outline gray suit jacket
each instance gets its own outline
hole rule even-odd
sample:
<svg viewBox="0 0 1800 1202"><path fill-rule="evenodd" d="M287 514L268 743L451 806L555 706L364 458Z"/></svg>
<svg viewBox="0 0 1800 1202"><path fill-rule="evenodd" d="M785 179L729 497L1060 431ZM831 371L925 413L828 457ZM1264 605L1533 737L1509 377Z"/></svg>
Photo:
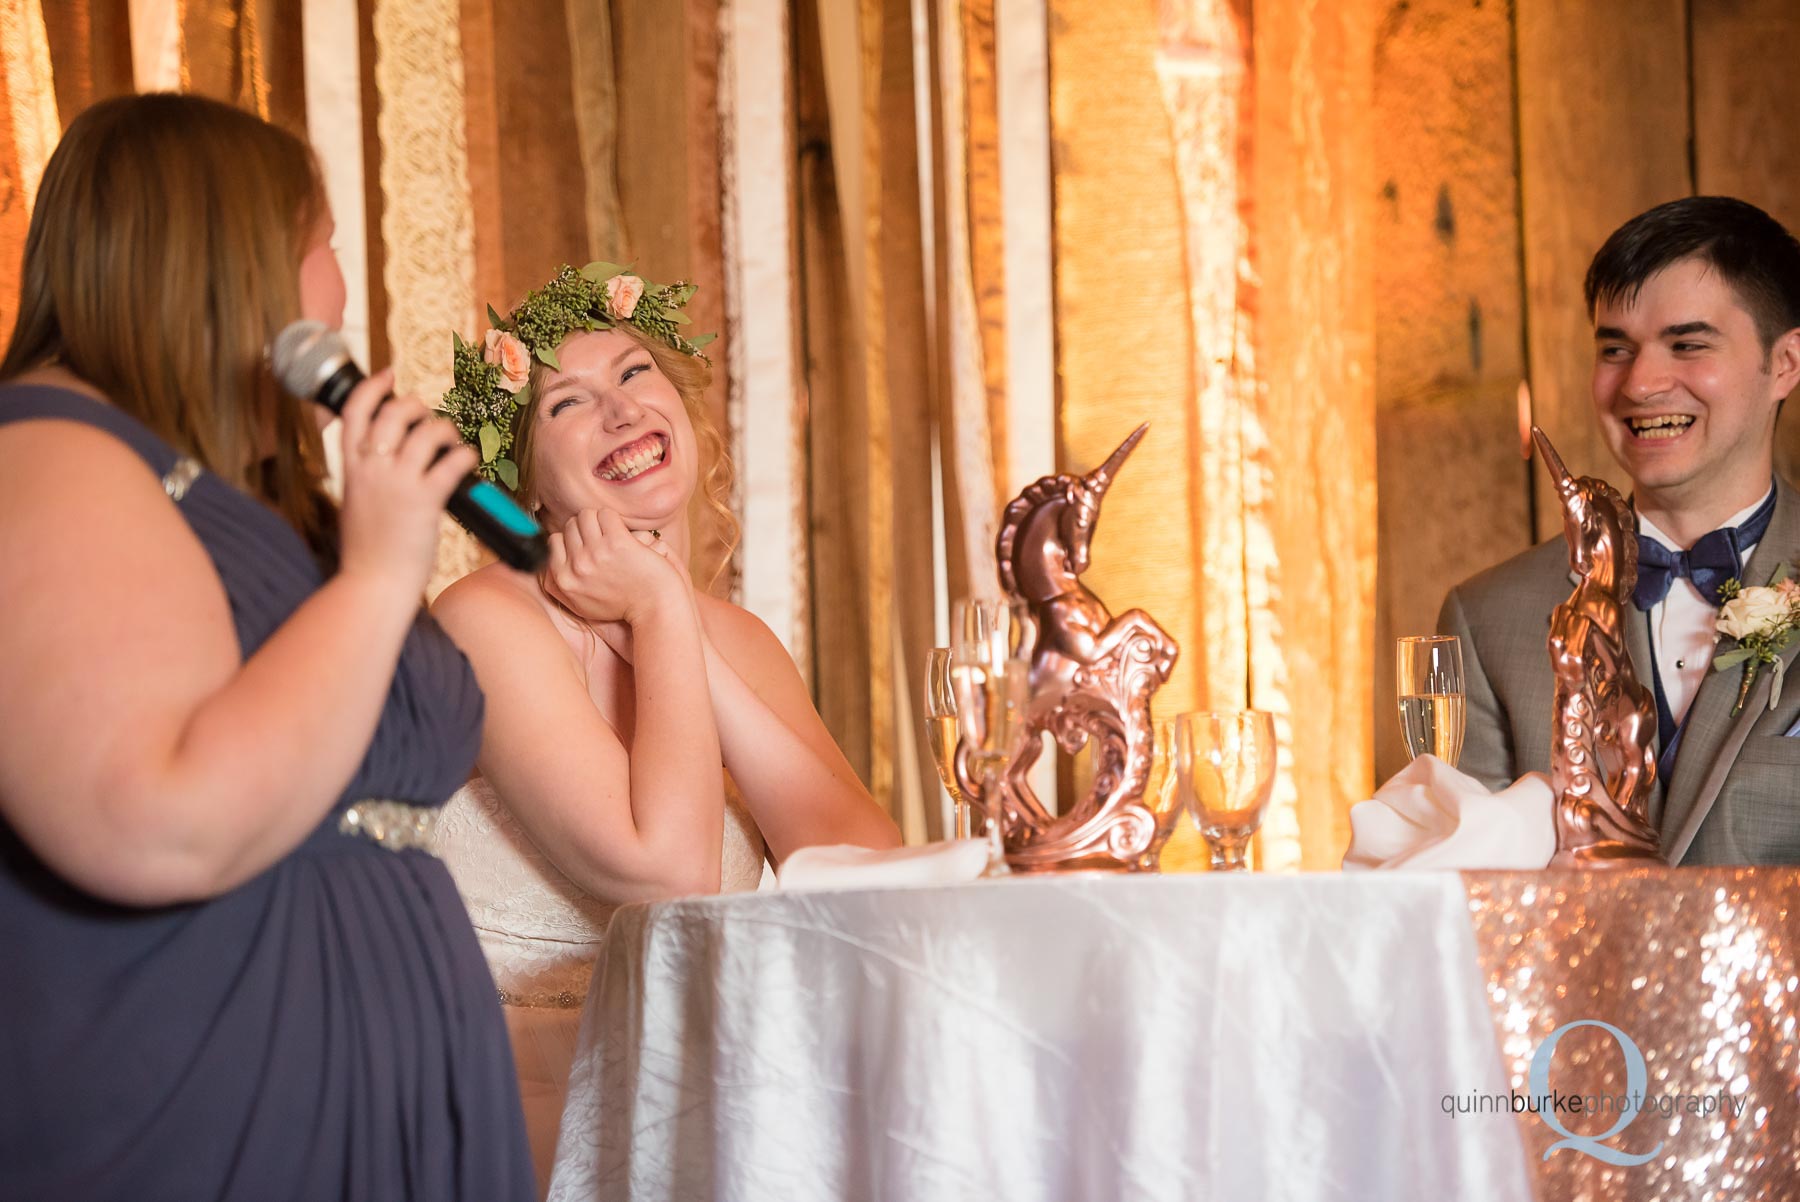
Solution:
<svg viewBox="0 0 1800 1202"><path fill-rule="evenodd" d="M1769 710L1772 670L1764 665L1740 716L1731 717L1743 669L1710 672L1693 699L1670 779L1656 782L1650 816L1660 831L1664 855L1671 864L1800 864L1800 737L1784 737L1800 717L1800 671L1794 668L1798 645L1784 655L1787 676L1779 705ZM1439 616L1439 632L1459 636L1463 642L1467 696L1467 730L1460 768L1492 788L1499 788L1529 771L1549 772L1553 687L1546 641L1550 614L1573 591L1567 545L1560 535L1452 589ZM1764 585L1779 565L1800 560L1800 495L1780 481L1771 525L1746 566L1744 584ZM1640 682L1650 686L1650 645L1646 616L1628 603L1625 609L1628 648Z"/></svg>

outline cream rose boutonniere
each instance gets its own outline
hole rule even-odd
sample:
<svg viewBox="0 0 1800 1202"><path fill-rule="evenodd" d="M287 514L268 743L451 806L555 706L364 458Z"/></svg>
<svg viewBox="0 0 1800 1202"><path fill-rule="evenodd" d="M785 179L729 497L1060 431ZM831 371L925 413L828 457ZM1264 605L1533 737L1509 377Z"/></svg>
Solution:
<svg viewBox="0 0 1800 1202"><path fill-rule="evenodd" d="M1714 657L1713 670L1723 670L1743 664L1744 674L1732 715L1740 714L1761 666L1770 665L1773 674L1769 707L1772 711L1779 702L1783 685L1784 663L1780 656L1800 637L1800 583L1788 579L1786 565L1778 569L1768 586L1746 588L1733 578L1720 589L1724 601L1716 620L1717 633L1737 641L1737 646Z"/></svg>

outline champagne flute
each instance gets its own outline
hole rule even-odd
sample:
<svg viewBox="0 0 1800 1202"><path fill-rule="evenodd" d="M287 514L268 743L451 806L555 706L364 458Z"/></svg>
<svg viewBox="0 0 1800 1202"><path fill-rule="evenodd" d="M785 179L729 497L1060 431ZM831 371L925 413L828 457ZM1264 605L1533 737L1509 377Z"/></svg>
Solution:
<svg viewBox="0 0 1800 1202"><path fill-rule="evenodd" d="M1022 603L1001 599L975 599L958 600L952 607L949 643L953 653L966 646L984 644L990 648L986 654L996 662L1013 657L1028 656L1032 622L1027 609Z"/></svg>
<svg viewBox="0 0 1800 1202"><path fill-rule="evenodd" d="M1272 714L1256 711L1182 713L1176 720L1176 755L1178 776L1183 798L1209 845L1213 870L1246 871L1246 852L1249 839L1257 831L1273 790L1277 751Z"/></svg>
<svg viewBox="0 0 1800 1202"><path fill-rule="evenodd" d="M1015 750L1022 733L1029 693L1029 662L1022 657L1028 626L1022 605L998 600L961 600L953 607L950 671L958 731L971 774L980 781L978 803L982 809L989 850L989 875L1004 873L1003 814L1000 779Z"/></svg>
<svg viewBox="0 0 1800 1202"><path fill-rule="evenodd" d="M1463 667L1460 643L1456 636L1411 636L1398 639L1396 651L1396 676L1399 713L1404 737L1413 758L1430 752L1452 767L1457 766L1464 738L1466 714Z"/></svg>
<svg viewBox="0 0 1800 1202"><path fill-rule="evenodd" d="M958 739L956 699L950 676L951 649L940 647L929 650L925 684L925 718L928 741L939 777L953 804L953 837L962 839L971 837L971 805L962 790L955 771L955 755Z"/></svg>

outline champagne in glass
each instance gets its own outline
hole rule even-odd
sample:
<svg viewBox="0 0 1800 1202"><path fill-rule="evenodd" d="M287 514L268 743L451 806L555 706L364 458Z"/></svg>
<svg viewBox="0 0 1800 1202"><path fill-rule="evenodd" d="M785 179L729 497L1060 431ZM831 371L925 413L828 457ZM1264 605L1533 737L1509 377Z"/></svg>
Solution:
<svg viewBox="0 0 1800 1202"><path fill-rule="evenodd" d="M1246 870L1248 841L1258 829L1274 788L1277 752L1272 714L1257 711L1193 712L1176 718L1176 750L1177 770L1183 798L1211 849L1211 867L1215 870Z"/></svg>
<svg viewBox="0 0 1800 1202"><path fill-rule="evenodd" d="M955 838L968 838L971 834L971 808L956 777L955 760L958 738L955 695L950 676L951 652L949 648L934 648L929 651L925 687L925 723L928 743L941 781L952 801L954 817L953 832Z"/></svg>
<svg viewBox="0 0 1800 1202"><path fill-rule="evenodd" d="M1029 658L1031 624L1028 609L1021 603L1004 600L967 599L957 601L952 608L950 643L952 653L967 655L966 649L977 646L986 648L980 654L986 660L996 663L1016 657Z"/></svg>
<svg viewBox="0 0 1800 1202"><path fill-rule="evenodd" d="M1454 636L1413 636L1400 638L1397 643L1396 676L1401 726L1409 751L1414 757L1431 753L1454 768L1457 764L1465 735L1466 703L1460 641Z"/></svg>
<svg viewBox="0 0 1800 1202"><path fill-rule="evenodd" d="M1029 694L1030 617L1023 604L1002 600L971 599L957 602L952 609L950 670L960 737L969 770L979 782L979 796L970 800L981 807L990 848L989 875L1006 872L1003 842L1003 804L1000 780L1020 741Z"/></svg>
<svg viewBox="0 0 1800 1202"><path fill-rule="evenodd" d="M999 774L1008 764L1023 728L1027 696L1027 667L1023 660L1007 659L995 662L958 648L953 655L950 673L956 700L957 730L968 749L969 762L983 780Z"/></svg>
<svg viewBox="0 0 1800 1202"><path fill-rule="evenodd" d="M1465 726L1465 697L1459 693L1434 693L1399 697L1399 707L1403 732L1410 753L1414 756L1430 753L1454 767L1458 763Z"/></svg>

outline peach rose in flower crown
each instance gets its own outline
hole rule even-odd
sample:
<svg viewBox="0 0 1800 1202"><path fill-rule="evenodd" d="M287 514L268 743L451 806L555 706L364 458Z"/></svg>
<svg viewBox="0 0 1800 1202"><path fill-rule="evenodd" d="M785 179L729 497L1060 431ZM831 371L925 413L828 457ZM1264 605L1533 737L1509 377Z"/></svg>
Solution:
<svg viewBox="0 0 1800 1202"><path fill-rule="evenodd" d="M607 280L605 287L608 309L617 320L630 320L644 291L644 281L635 275L619 274Z"/></svg>
<svg viewBox="0 0 1800 1202"><path fill-rule="evenodd" d="M491 328L486 332L483 357L485 361L500 367L500 387L509 393L516 394L528 381L530 370L530 352L516 336L501 330Z"/></svg>

